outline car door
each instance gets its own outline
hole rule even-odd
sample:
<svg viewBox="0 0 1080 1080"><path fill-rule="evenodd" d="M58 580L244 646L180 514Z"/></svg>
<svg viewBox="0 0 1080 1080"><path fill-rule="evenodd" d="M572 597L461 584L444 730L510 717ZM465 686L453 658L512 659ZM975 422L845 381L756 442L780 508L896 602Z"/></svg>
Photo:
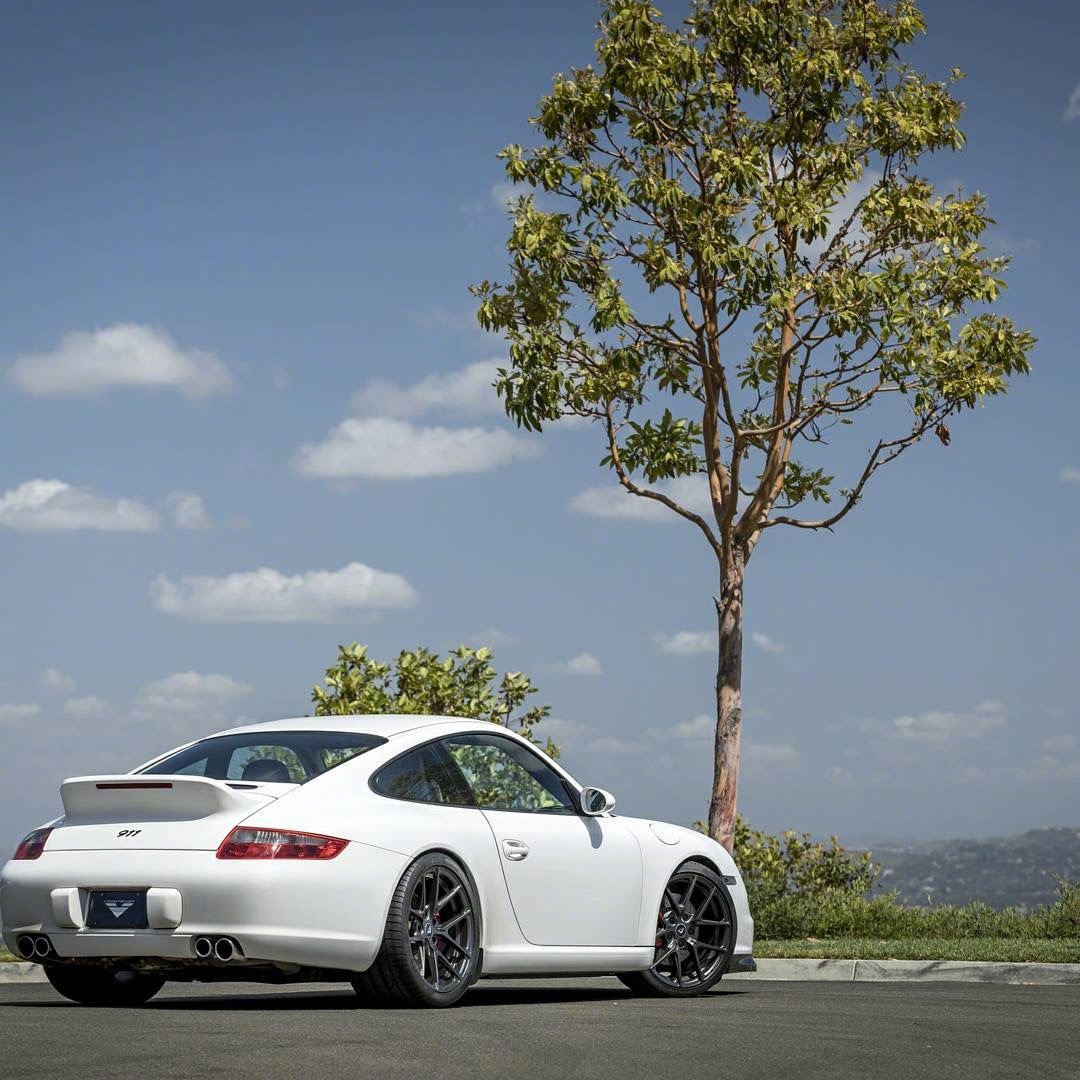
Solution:
<svg viewBox="0 0 1080 1080"><path fill-rule="evenodd" d="M637 943L642 885L642 856L636 837L615 817L589 817L579 814L567 783L539 755L514 739L494 734L471 733L446 737L443 745L464 776L491 829L515 915L524 938L532 944L546 946L633 946Z"/></svg>

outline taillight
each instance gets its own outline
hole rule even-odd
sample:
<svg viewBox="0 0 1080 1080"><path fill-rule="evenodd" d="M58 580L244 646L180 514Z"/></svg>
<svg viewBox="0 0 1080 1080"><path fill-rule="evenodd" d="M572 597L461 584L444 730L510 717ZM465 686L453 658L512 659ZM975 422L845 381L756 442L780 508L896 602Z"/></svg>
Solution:
<svg viewBox="0 0 1080 1080"><path fill-rule="evenodd" d="M237 827L224 840L217 851L217 859L331 859L338 855L348 844L347 840L304 832Z"/></svg>
<svg viewBox="0 0 1080 1080"><path fill-rule="evenodd" d="M14 860L30 860L37 859L44 850L47 839L51 833L52 827L34 830L30 833L19 843L13 856Z"/></svg>

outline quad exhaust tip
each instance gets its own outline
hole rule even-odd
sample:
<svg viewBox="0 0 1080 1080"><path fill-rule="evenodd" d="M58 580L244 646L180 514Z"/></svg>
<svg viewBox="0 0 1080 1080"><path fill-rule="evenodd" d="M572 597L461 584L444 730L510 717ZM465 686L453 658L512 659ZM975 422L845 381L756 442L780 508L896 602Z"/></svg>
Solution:
<svg viewBox="0 0 1080 1080"><path fill-rule="evenodd" d="M53 954L53 949L49 938L43 935L21 935L17 940L17 949L24 959L31 960L44 960Z"/></svg>
<svg viewBox="0 0 1080 1080"><path fill-rule="evenodd" d="M194 945L195 956L201 960L215 960L221 963L227 963L238 958L242 955L238 945L231 939L226 937L212 938L205 936L195 938Z"/></svg>

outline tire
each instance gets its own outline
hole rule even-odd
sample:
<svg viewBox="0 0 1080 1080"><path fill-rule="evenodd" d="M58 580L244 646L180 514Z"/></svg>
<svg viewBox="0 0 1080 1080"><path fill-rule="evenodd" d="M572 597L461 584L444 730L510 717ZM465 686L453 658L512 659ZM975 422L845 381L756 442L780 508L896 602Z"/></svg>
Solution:
<svg viewBox="0 0 1080 1080"><path fill-rule="evenodd" d="M635 994L653 996L688 997L704 994L722 978L736 941L736 923L733 905L727 888L720 877L706 865L692 861L684 864L675 871L665 888L658 913L656 947L653 964L647 971L621 973L618 978Z"/></svg>
<svg viewBox="0 0 1080 1080"><path fill-rule="evenodd" d="M139 974L126 969L118 971L105 968L68 966L47 964L44 968L46 976L55 990L63 996L79 1004L113 1007L130 1007L144 1004L160 991L165 981L163 977L147 974Z"/></svg>
<svg viewBox="0 0 1080 1080"><path fill-rule="evenodd" d="M355 992L363 999L379 999L417 1007L444 1007L456 1004L476 978L480 953L478 905L465 869L455 859L442 853L431 853L416 860L405 872L392 897L380 951L372 967L352 981Z"/></svg>

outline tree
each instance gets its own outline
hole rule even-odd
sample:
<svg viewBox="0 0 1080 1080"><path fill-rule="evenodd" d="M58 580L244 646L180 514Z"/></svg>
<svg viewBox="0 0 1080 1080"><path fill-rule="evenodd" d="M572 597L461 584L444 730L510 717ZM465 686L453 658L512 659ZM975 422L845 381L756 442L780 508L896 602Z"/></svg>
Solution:
<svg viewBox="0 0 1080 1080"><path fill-rule="evenodd" d="M709 833L731 849L740 759L744 573L763 536L773 528L832 529L860 502L872 477L932 431L947 446L949 416L1006 390L1008 377L1026 371L1034 338L998 313L968 310L996 300L1008 260L989 256L980 239L990 222L982 194L938 193L917 168L926 154L963 147L955 69L944 83L932 81L901 63L898 52L926 28L913 0L882 6L870 0L695 0L682 28L668 29L646 0L604 0L595 65L558 76L532 122L542 139L533 149L512 145L501 152L508 178L540 192L517 200L509 239L510 279L473 286L480 324L509 340L509 362L495 382L509 417L532 431L566 416L587 417L604 431L605 463L629 493L661 503L699 529L717 561L714 607L719 628L714 775L708 821ZM834 482L826 438L832 428L861 421L875 404L867 457L841 487ZM677 501L666 480L702 476L702 505Z"/></svg>
<svg viewBox="0 0 1080 1080"><path fill-rule="evenodd" d="M378 662L369 657L366 646L354 643L339 646L337 663L325 671L325 686L315 686L311 692L316 715L385 714L420 714L456 716L483 720L515 730L557 759L561 750L549 737L542 745L534 736L534 729L550 712L550 706L534 706L519 713L527 698L538 691L521 672L507 672L500 681L491 661L493 652L487 648L472 649L462 645L451 651L445 660L425 648L400 652L393 665Z"/></svg>

